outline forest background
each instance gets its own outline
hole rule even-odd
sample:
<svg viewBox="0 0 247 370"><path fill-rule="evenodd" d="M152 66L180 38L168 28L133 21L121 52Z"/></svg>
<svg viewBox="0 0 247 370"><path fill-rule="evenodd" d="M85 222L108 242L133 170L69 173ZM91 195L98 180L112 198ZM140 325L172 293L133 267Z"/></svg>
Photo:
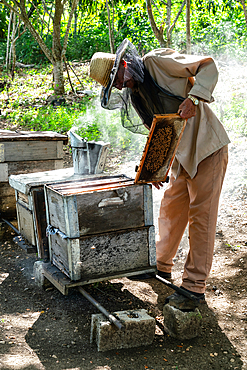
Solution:
<svg viewBox="0 0 247 370"><path fill-rule="evenodd" d="M120 116L115 112L103 112L94 98L100 91L100 86L88 77L89 60L96 51L114 52L124 38L128 38L136 47L141 56L154 48L170 47L182 53L188 53L213 56L225 71L225 81L227 86L227 74L233 74L232 67L241 71L247 60L246 44L247 38L247 17L245 0L134 0L105 0L101 1L89 0L57 0L53 1L41 0L0 0L0 101L1 105L0 118L4 128L36 130L52 130L66 134L75 124L79 134L89 140L103 139L111 142L113 147L120 145L124 150L138 147L137 142L129 132L119 130ZM247 135L247 117L246 94L242 80L236 81L236 86L232 86L230 95L214 105L214 109L228 129L237 131L242 135Z"/></svg>

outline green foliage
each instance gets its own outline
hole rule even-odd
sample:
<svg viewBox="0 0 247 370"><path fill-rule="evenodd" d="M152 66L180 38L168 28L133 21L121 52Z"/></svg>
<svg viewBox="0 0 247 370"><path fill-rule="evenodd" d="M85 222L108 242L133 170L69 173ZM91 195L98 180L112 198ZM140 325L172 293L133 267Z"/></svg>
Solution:
<svg viewBox="0 0 247 370"><path fill-rule="evenodd" d="M108 34L108 30L102 22L96 24L92 23L88 24L84 24L82 29L80 29L78 36L70 36L68 42L66 56L68 60L90 60L93 54L98 51L102 51L109 52Z"/></svg>
<svg viewBox="0 0 247 370"><path fill-rule="evenodd" d="M81 137L87 140L87 141L91 141L95 140L96 141L100 140L100 139L102 135L100 131L96 122L90 123L92 122L88 122L84 127L79 127L76 131L77 134Z"/></svg>
<svg viewBox="0 0 247 370"><path fill-rule="evenodd" d="M247 37L245 20L242 6L239 0L194 0L191 4L191 21L192 49L194 53L212 54L216 56L223 54L237 57L242 58L246 47ZM81 1L77 10L77 35L74 34L74 17L71 27L66 55L68 60L90 60L95 51L110 51L108 29L107 12L104 1L91 1ZM112 6L109 2L114 26L114 39L116 48L125 37L130 39L136 46L141 55L154 48L160 47L152 31L148 18L145 2L138 0L121 0L114 4L114 20ZM39 64L48 62L45 56L28 30L16 41L16 52L18 61L28 64ZM47 32L48 16L44 18L44 24L39 20L44 14L43 4L38 4L39 18L34 7L32 15L32 22L50 48L52 43L52 22L49 26L49 32ZM185 7L177 22L172 34L172 47L181 51L186 49ZM166 3L162 0L156 0L153 4L153 11L158 27L163 26L165 36ZM7 24L9 10L0 4L0 42L2 28L2 38L6 41ZM183 0L173 0L172 5L171 21L173 22ZM61 24L61 44L63 42L68 16L69 7L65 12ZM0 45L0 63L2 62L5 52L5 45ZM47 7L51 10L51 3L46 3Z"/></svg>
<svg viewBox="0 0 247 370"><path fill-rule="evenodd" d="M116 40L116 45L119 45L124 38L128 38L137 48L140 54L142 55L146 53L152 49L159 47L158 42L154 36L147 16L146 8L141 3L137 3L131 6L127 6L124 10L122 6L122 8L118 10L118 20L116 23L116 30L121 29L121 32L118 36ZM127 15L127 21L125 20Z"/></svg>
<svg viewBox="0 0 247 370"><path fill-rule="evenodd" d="M5 63L6 55L6 42L3 41L2 43L0 40L0 65Z"/></svg>
<svg viewBox="0 0 247 370"><path fill-rule="evenodd" d="M52 106L37 108L31 108L30 106L28 110L24 110L20 107L16 108L14 111L9 113L8 117L13 124L17 125L22 126L26 129L33 131L54 131L60 133L65 133L69 131L73 125L75 120L83 109L85 109L86 101L82 104L75 104L71 106L60 106L56 108ZM15 107L16 103L12 105Z"/></svg>
<svg viewBox="0 0 247 370"><path fill-rule="evenodd" d="M0 40L4 40L7 36L8 24L8 16L9 11L8 10L4 5L0 4Z"/></svg>
<svg viewBox="0 0 247 370"><path fill-rule="evenodd" d="M38 44L28 30L26 30L26 32L17 40L16 45L16 50L17 60L22 63L27 64L34 64L39 65L49 63L49 62L42 50ZM51 48L52 40L51 35L48 35L45 40L46 44L49 48Z"/></svg>

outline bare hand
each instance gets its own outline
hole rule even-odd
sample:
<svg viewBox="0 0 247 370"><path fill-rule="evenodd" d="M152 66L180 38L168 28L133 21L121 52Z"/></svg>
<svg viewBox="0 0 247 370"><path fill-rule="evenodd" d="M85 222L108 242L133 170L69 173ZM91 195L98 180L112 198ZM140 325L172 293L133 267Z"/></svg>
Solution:
<svg viewBox="0 0 247 370"><path fill-rule="evenodd" d="M178 114L182 117L180 118L188 119L195 116L196 114L196 107L191 100L192 99L186 98L180 106L179 105Z"/></svg>
<svg viewBox="0 0 247 370"><path fill-rule="evenodd" d="M152 185L159 190L159 189L163 187L163 183L161 182L153 182Z"/></svg>

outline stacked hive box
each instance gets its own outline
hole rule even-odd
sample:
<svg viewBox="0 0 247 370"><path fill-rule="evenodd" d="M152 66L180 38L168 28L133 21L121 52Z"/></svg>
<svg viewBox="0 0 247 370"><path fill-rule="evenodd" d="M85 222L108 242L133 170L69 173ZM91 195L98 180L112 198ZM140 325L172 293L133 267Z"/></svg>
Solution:
<svg viewBox="0 0 247 370"><path fill-rule="evenodd" d="M8 184L8 179L11 174L17 175L16 174L36 172L42 171L59 169L63 167L63 144L66 144L68 140L67 136L55 133L56 132L28 132L26 131L16 132L5 130L0 130L0 213L2 217L8 218L12 218L16 217L16 209L15 190ZM17 210L22 211L28 199L20 198L19 206L17 204Z"/></svg>
<svg viewBox="0 0 247 370"><path fill-rule="evenodd" d="M118 276L130 276L138 272L146 272L155 271L156 262L155 245L155 236L153 222L152 188L150 184L135 185L133 180L122 175L117 176L104 176L100 178L88 179L45 185L46 206L49 235L50 259L52 263L72 280L82 280L88 283Z"/></svg>

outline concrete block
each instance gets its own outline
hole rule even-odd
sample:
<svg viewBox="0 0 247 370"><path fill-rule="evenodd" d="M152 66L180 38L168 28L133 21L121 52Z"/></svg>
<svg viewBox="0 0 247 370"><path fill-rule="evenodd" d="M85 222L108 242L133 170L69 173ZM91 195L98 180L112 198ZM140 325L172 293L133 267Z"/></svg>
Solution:
<svg viewBox="0 0 247 370"><path fill-rule="evenodd" d="M145 309L138 309L140 310L119 311L112 314L119 319L124 326L124 329L118 329L115 325L110 323L106 317L102 314L98 314L92 315L91 326L91 331L90 342L95 341L99 351L105 351L113 349L129 348L136 347L143 345L150 345L153 341L155 333L156 322L154 318L150 317Z"/></svg>
<svg viewBox="0 0 247 370"><path fill-rule="evenodd" d="M50 285L49 281L45 278L44 274L43 265L43 261L37 261L34 263L33 272L35 280L35 282L40 288L44 288L50 286Z"/></svg>
<svg viewBox="0 0 247 370"><path fill-rule="evenodd" d="M171 336L175 338L184 339L189 339L193 338L197 336L201 333L202 319L201 313L197 307L194 311L184 312L168 304L165 304L163 309L164 321L164 328L167 333Z"/></svg>

